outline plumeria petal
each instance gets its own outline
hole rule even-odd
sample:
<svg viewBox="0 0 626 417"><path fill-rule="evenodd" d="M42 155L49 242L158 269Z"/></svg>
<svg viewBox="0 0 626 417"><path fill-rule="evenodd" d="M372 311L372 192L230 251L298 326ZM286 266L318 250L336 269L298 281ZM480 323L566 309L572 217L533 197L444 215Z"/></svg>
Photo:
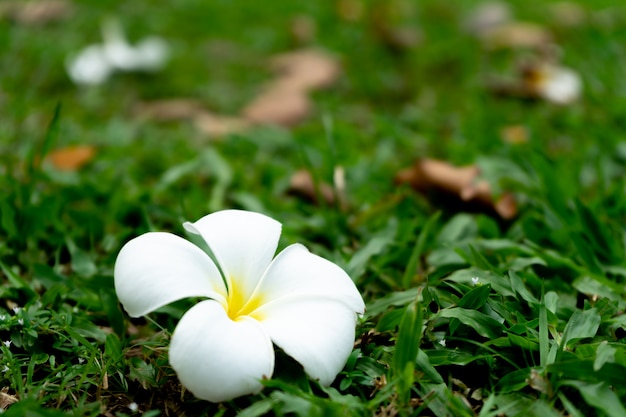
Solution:
<svg viewBox="0 0 626 417"><path fill-rule="evenodd" d="M354 312L362 314L365 308L363 300L357 288L345 271L335 264L321 257L311 253L302 244L293 244L284 249L272 262L258 286L256 294L266 303L271 303L283 298L303 295L328 297L343 303Z"/></svg>
<svg viewBox="0 0 626 417"><path fill-rule="evenodd" d="M306 373L314 379L318 379L322 385L330 385L344 366L353 348L355 335L356 313L344 304L335 300L318 297L296 296L283 298L279 301L265 305L257 310L260 315L260 322L270 336L273 342L303 366Z"/></svg>
<svg viewBox="0 0 626 417"><path fill-rule="evenodd" d="M230 291L236 291L241 299L247 300L274 256L281 233L281 224L267 216L258 213L235 210L225 210L210 214L193 223L184 223L188 231L200 234L213 252L225 276ZM237 282L237 288L233 288L232 282Z"/></svg>
<svg viewBox="0 0 626 417"><path fill-rule="evenodd" d="M116 260L114 274L116 292L120 301L130 316L135 317L141 316L174 301L189 297L209 297L225 304L226 289L218 269L208 255L196 246L182 238L169 233L151 232L132 239L121 250Z"/></svg>
<svg viewBox="0 0 626 417"><path fill-rule="evenodd" d="M257 392L262 389L261 379L272 377L274 366L274 353L271 341L258 322L247 317L236 321L229 319L221 305L211 300L206 300L192 307L181 319L172 337L169 352L169 359L181 382L185 386L198 398L214 402L226 401L239 396Z"/></svg>
<svg viewBox="0 0 626 417"><path fill-rule="evenodd" d="M101 45L90 45L84 49L77 55L67 61L66 66L68 74L74 83L84 85L97 85L106 81L113 71L113 67L107 59L104 49Z"/></svg>

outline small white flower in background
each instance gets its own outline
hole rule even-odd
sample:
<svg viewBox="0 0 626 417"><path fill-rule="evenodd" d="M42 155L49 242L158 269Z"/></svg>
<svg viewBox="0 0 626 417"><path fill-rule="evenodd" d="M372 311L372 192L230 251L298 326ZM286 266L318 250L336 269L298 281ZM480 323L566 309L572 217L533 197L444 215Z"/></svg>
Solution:
<svg viewBox="0 0 626 417"><path fill-rule="evenodd" d="M524 75L526 85L529 90L538 97L547 101L557 104L564 105L572 103L580 97L582 90L582 82L579 74L572 69L560 66L550 63L545 63L527 68Z"/></svg>
<svg viewBox="0 0 626 417"><path fill-rule="evenodd" d="M111 76L114 71L156 71L162 68L168 57L168 48L165 41L157 37L149 37L139 42L134 47L128 43L118 22L114 20L108 20L103 25L103 44L96 44L88 46L75 56L69 59L66 64L68 74L74 83L88 85L102 84Z"/></svg>
<svg viewBox="0 0 626 417"><path fill-rule="evenodd" d="M243 395L259 392L263 386L260 380L272 377L275 363L274 344L300 363L307 374L324 385L329 385L344 366L353 347L357 317L365 310L363 299L349 276L337 265L311 253L301 244L289 245L273 259L281 232L281 223L261 214L236 210L225 210L208 215L193 223L184 223L187 231L200 235L208 245L217 261L217 266L206 253L185 239L169 233L150 232L133 239L122 248L116 260L114 275L117 295L130 317L142 316L174 301L189 297L205 297L184 314L173 333L169 350L169 359L180 380L196 397L214 402L221 402Z"/></svg>
<svg viewBox="0 0 626 417"><path fill-rule="evenodd" d="M6 320L7 316L3 314L1 314L0 317L0 321L2 321Z"/></svg>
<svg viewBox="0 0 626 417"><path fill-rule="evenodd" d="M442 347L446 347L446 340L444 339L439 340L438 342Z"/></svg>
<svg viewBox="0 0 626 417"><path fill-rule="evenodd" d="M20 325L24 325L24 320L25 319L21 318L19 319L18 320L18 324Z"/></svg>
<svg viewBox="0 0 626 417"><path fill-rule="evenodd" d="M6 373L6 372L10 371L10 367L9 369L8 365L4 365L2 369L2 373Z"/></svg>
<svg viewBox="0 0 626 417"><path fill-rule="evenodd" d="M128 407L131 412L135 412L138 411L138 404L134 402L131 402L128 406Z"/></svg>
<svg viewBox="0 0 626 417"><path fill-rule="evenodd" d="M13 341L8 340L6 341L1 342L8 348L9 348L12 342Z"/></svg>
<svg viewBox="0 0 626 417"><path fill-rule="evenodd" d="M473 286L479 285L480 283L480 281L479 277L472 277L471 280Z"/></svg>
<svg viewBox="0 0 626 417"><path fill-rule="evenodd" d="M13 307L12 309L14 313L14 314L18 314L21 310L21 307Z"/></svg>

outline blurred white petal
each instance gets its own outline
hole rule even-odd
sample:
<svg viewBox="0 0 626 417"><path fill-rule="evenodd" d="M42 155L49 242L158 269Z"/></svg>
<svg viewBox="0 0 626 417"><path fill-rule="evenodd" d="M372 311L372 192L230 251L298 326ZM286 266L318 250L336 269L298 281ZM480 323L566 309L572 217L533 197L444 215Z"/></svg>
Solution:
<svg viewBox="0 0 626 417"><path fill-rule="evenodd" d="M115 40L104 43L104 50L108 60L114 68L124 71L153 71L162 68L167 58L167 46L165 42L159 38L154 37L143 40L135 46L131 46L123 40Z"/></svg>
<svg viewBox="0 0 626 417"><path fill-rule="evenodd" d="M114 272L115 287L119 300L131 317L142 316L174 301L189 297L209 297L225 304L226 290L219 271L207 254L191 243L173 234L158 232L151 232L130 240L121 250L116 260Z"/></svg>
<svg viewBox="0 0 626 417"><path fill-rule="evenodd" d="M225 210L210 214L193 223L185 223L185 227L188 231L200 234L213 252L226 278L231 296L237 296L237 303L249 298L271 261L275 253L281 233L281 224L267 216L258 213L236 210Z"/></svg>
<svg viewBox="0 0 626 417"><path fill-rule="evenodd" d="M302 244L294 244L284 249L272 262L261 282L257 290L266 303L275 302L285 297L291 297L303 295L330 298L344 304L355 313L363 314L365 306L359 291L347 273L335 264L321 257L311 253Z"/></svg>
<svg viewBox="0 0 626 417"><path fill-rule="evenodd" d="M305 371L311 378L319 380L322 385L330 385L344 366L353 348L357 314L343 303L336 300L320 297L295 296L287 297L275 302L266 304L257 310L261 324L266 330L274 343L302 365Z"/></svg>
<svg viewBox="0 0 626 417"><path fill-rule="evenodd" d="M72 81L77 84L92 85L100 84L107 80L113 70L113 68L106 56L104 49L101 45L90 45L81 51L78 55L69 59L66 65L68 74Z"/></svg>
<svg viewBox="0 0 626 417"><path fill-rule="evenodd" d="M542 76L538 86L538 94L546 100L558 104L568 104L577 100L581 94L582 86L582 82L580 76L574 70L563 67L557 67L549 66L542 70Z"/></svg>
<svg viewBox="0 0 626 417"><path fill-rule="evenodd" d="M149 37L139 42L136 46L138 69L146 71L155 71L162 68L168 59L169 53L168 45L163 39L156 37Z"/></svg>
<svg viewBox="0 0 626 417"><path fill-rule="evenodd" d="M169 359L181 382L187 388L198 398L214 402L226 401L239 396L259 392L262 388L261 379L271 378L274 368L274 353L272 343L257 321L249 318L235 321L229 319L221 305L216 302L210 300L201 302L193 307L184 315L176 328L171 341L169 352Z"/></svg>

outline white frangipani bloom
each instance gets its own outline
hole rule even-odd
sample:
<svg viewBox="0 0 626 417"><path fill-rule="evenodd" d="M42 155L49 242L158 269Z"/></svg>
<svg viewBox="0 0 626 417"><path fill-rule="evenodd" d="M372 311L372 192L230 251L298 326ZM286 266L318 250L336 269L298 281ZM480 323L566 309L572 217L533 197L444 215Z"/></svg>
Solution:
<svg viewBox="0 0 626 417"><path fill-rule="evenodd" d="M528 70L526 77L530 90L535 93L538 97L552 103L563 105L569 104L574 102L580 97L582 90L582 83L580 75L572 69L560 66L550 63L542 63Z"/></svg>
<svg viewBox="0 0 626 417"><path fill-rule="evenodd" d="M103 33L104 43L87 46L79 53L67 61L66 65L69 77L77 84L92 85L103 84L115 71L155 71L160 69L165 63L168 57L168 47L163 39L156 37L149 37L139 42L133 46L128 43L118 22L114 20L108 20L103 25Z"/></svg>
<svg viewBox="0 0 626 417"><path fill-rule="evenodd" d="M273 259L281 232L281 224L262 214L236 210L225 210L208 215L193 223L183 224L188 231L200 235L208 245L217 261L217 266L203 250L186 240L170 233L150 232L131 240L121 250L115 264L115 286L118 297L131 317L142 316L174 301L189 297L207 297L185 313L173 333L169 351L169 360L183 385L199 398L217 402L260 391L262 387L261 380L272 377L275 360L273 343L300 363L308 375L329 386L343 367L353 348L357 316L364 312L364 303L358 290L348 275L337 265L311 253L302 245L294 244L286 248Z"/></svg>

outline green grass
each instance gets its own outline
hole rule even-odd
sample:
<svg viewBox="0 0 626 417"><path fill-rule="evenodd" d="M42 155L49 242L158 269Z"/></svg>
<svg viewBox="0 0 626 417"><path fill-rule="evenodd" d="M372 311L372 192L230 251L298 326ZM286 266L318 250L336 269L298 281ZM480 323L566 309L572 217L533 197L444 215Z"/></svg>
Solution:
<svg viewBox="0 0 626 417"><path fill-rule="evenodd" d="M459 28L473 1L415 3L414 17L396 23L411 25L422 33L422 44L400 53L388 49L365 18L355 22L340 19L332 2L170 1L76 2L71 19L34 28L0 20L0 104L0 340L0 389L19 400L3 413L8 416L119 416L282 415L591 416L626 417L626 184L624 173L626 162L626 57L624 53L626 9L609 1L580 3L587 16L579 27L557 25L543 1L513 2L514 15L548 27L561 47L565 64L577 70L585 82L582 100L567 107L493 96L485 86L490 76L510 74L527 51L489 51ZM217 405L199 401L182 389L167 361L168 339L186 305L176 304L145 319L129 319L116 300L112 271L117 252L127 240L151 229L183 234L182 223L226 207L262 211L283 223L282 247L297 241L345 268L362 292L368 309L358 326L354 352L334 384L326 389L307 379L299 365L279 351L277 372L262 393ZM294 17L305 13L317 22L317 36L311 43L335 54L342 61L343 75L332 88L314 93L316 110L305 122L290 129L259 128L218 141L201 136L190 123L144 122L131 116L138 100L191 96L217 112L235 114L271 76L266 58L298 46L289 29ZM84 89L73 86L63 70L67 55L100 38L100 21L111 14L119 18L133 41L154 33L167 38L173 47L171 61L162 72L149 76L117 74L104 86ZM497 189L515 192L521 213L510 222L460 210L393 183L395 174L421 157L441 158L457 165L478 163ZM285 193L292 173L310 167L318 181L331 182L334 166L345 167L349 208L313 205ZM77 172L60 172L41 161L50 150L84 143L97 147L96 158ZM514 146L500 140L500 128L521 123L530 131L529 143Z"/></svg>

